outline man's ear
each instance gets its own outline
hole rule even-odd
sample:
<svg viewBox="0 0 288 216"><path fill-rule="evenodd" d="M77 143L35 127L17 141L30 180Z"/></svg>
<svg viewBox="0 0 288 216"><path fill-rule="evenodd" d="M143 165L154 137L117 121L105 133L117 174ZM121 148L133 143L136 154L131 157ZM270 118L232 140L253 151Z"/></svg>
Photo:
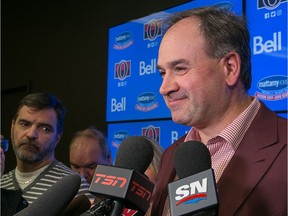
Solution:
<svg viewBox="0 0 288 216"><path fill-rule="evenodd" d="M234 51L230 52L226 55L223 58L223 65L226 76L226 82L228 86L235 86L238 81L239 77L240 77L241 61L240 57L238 53Z"/></svg>
<svg viewBox="0 0 288 216"><path fill-rule="evenodd" d="M58 134L60 133L57 134L55 139L57 140L55 140L56 142L55 141L56 145L57 146L61 138L63 133Z"/></svg>

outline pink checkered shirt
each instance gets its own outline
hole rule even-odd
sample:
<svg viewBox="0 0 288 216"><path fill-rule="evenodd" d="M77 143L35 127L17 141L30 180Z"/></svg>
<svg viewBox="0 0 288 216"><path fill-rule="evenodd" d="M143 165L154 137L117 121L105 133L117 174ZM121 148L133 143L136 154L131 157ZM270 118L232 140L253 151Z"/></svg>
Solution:
<svg viewBox="0 0 288 216"><path fill-rule="evenodd" d="M244 136L252 121L256 115L260 107L260 103L258 99L254 98L250 105L230 124L219 134L211 139L205 144L209 150L211 155L212 167L215 173L216 183L219 180L224 170L228 164L235 152ZM186 137L185 141L194 140L201 141L201 137L200 137L197 129L191 128Z"/></svg>

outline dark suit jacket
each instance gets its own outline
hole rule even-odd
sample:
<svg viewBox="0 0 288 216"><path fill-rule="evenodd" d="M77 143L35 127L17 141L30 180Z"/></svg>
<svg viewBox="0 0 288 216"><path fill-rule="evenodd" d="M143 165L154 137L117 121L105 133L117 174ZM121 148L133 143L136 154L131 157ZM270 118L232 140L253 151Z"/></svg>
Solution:
<svg viewBox="0 0 288 216"><path fill-rule="evenodd" d="M217 184L219 200L219 216L230 216L234 215L241 216L258 216L287 215L287 119L278 116L262 103L260 109L227 167L226 168ZM173 154L178 145L184 142L185 136L184 136L167 148L163 154L157 183L154 188L153 201L151 216L161 216L168 193L167 185L174 180L176 173L174 167Z"/></svg>
<svg viewBox="0 0 288 216"><path fill-rule="evenodd" d="M9 190L1 188L1 216L11 216L22 210L28 206L28 202L22 197L22 190L18 189L19 190Z"/></svg>

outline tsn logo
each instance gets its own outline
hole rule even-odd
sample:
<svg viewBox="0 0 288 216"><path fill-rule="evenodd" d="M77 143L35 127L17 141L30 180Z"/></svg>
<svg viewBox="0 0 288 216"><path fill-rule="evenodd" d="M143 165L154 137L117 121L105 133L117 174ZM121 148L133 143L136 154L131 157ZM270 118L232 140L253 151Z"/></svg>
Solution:
<svg viewBox="0 0 288 216"><path fill-rule="evenodd" d="M127 178L117 176L109 175L98 173L95 174L96 177L94 182L98 184L115 187L122 188L126 185L127 181ZM150 190L147 189L134 180L131 183L131 187L130 191L142 199L146 199L148 201L150 200L151 196L152 195Z"/></svg>
<svg viewBox="0 0 288 216"><path fill-rule="evenodd" d="M95 183L100 183L100 184L114 187L117 186L120 188L123 188L125 185L127 181L127 179L123 177L114 176L110 175L96 173L95 176L96 176Z"/></svg>
<svg viewBox="0 0 288 216"><path fill-rule="evenodd" d="M179 201L175 204L178 205L184 203L186 204L191 203L196 203L201 200L206 200L207 198L207 182L208 182L207 178L203 178L205 179L202 179L202 182L198 181L192 182L193 183L183 185L177 188L175 192L177 196L175 196L175 200Z"/></svg>
<svg viewBox="0 0 288 216"><path fill-rule="evenodd" d="M146 200L149 201L151 197L151 192L147 189L145 188L135 181L132 181L132 184L131 191L135 193L135 194L143 199L145 199L146 196Z"/></svg>

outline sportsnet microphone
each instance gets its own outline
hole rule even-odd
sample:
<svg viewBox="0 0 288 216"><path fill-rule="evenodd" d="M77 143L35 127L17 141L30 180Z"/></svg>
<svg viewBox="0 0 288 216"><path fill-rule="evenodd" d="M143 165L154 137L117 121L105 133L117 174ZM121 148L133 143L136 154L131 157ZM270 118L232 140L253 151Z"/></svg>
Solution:
<svg viewBox="0 0 288 216"><path fill-rule="evenodd" d="M61 213L67 206L78 192L81 182L80 176L75 174L65 176L60 179L44 193L30 205L13 216L59 216Z"/></svg>
<svg viewBox="0 0 288 216"><path fill-rule="evenodd" d="M124 208L134 209L144 213L148 210L150 200L154 186L154 185L144 174L152 160L154 153L153 148L149 140L142 136L130 136L121 143L117 152L114 166L97 165L93 179L90 185L90 192L96 195L103 195L108 198L93 207L81 216L96 215L101 215L118 216L122 214Z"/></svg>
<svg viewBox="0 0 288 216"><path fill-rule="evenodd" d="M216 216L218 211L218 200L217 191L213 169L211 167L211 159L209 150L203 143L196 141L187 141L178 146L174 154L174 161L176 173L180 179L169 184L168 185L168 189L170 205L171 215L178 216L188 215L199 216Z"/></svg>

